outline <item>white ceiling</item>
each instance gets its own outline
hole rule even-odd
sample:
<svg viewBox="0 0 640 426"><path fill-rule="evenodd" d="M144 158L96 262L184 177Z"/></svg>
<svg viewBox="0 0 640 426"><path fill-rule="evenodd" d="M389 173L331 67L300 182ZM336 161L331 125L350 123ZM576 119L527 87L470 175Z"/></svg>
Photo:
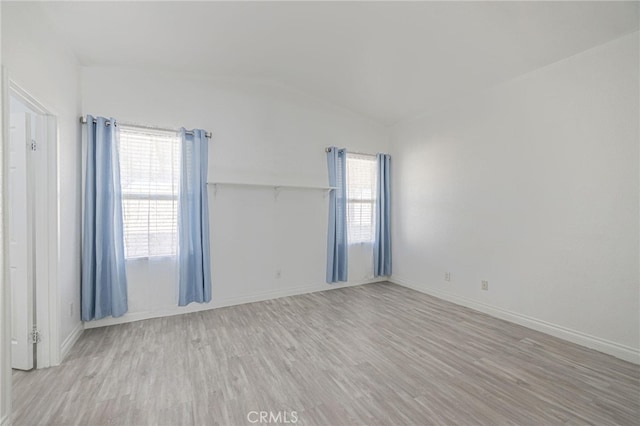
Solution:
<svg viewBox="0 0 640 426"><path fill-rule="evenodd" d="M406 117L435 110L444 102L493 85L631 32L638 28L639 2L423 2L321 2L245 3L201 2L56 2L43 4L46 13L83 65L116 66L183 71L221 77L264 79L287 85L369 116L384 123L393 123Z"/></svg>

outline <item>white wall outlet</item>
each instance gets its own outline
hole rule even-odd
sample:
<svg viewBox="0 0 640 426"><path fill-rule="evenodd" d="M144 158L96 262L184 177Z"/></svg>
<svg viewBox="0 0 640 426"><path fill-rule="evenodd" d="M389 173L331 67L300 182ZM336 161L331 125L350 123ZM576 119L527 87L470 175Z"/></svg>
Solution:
<svg viewBox="0 0 640 426"><path fill-rule="evenodd" d="M450 282L451 280L451 274L450 272L446 272L445 275L445 281Z"/></svg>
<svg viewBox="0 0 640 426"><path fill-rule="evenodd" d="M279 277L280 279L282 275L282 271L283 270L280 269L276 270L275 274L275 278L279 279Z"/></svg>
<svg viewBox="0 0 640 426"><path fill-rule="evenodd" d="M489 288L489 286L488 281L483 281L485 280L481 281L481 289L484 290L488 290Z"/></svg>
<svg viewBox="0 0 640 426"><path fill-rule="evenodd" d="M69 316L72 317L73 317L74 311L74 303L72 302L70 302L69 307Z"/></svg>

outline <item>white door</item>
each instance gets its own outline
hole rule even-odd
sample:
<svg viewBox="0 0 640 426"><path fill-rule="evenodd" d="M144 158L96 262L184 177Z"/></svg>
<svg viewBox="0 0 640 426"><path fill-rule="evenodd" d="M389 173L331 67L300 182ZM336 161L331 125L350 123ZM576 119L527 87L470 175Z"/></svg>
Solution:
<svg viewBox="0 0 640 426"><path fill-rule="evenodd" d="M33 200L33 174L29 171L30 164L29 157L31 150L31 118L28 113L11 114L10 121L9 164L8 189L9 201L8 215L9 225L9 259L11 294L11 313L12 317L11 330L12 345L11 350L11 363L13 369L29 370L34 367L34 346L32 336L34 321L33 297L34 289L34 272L33 231L34 227Z"/></svg>

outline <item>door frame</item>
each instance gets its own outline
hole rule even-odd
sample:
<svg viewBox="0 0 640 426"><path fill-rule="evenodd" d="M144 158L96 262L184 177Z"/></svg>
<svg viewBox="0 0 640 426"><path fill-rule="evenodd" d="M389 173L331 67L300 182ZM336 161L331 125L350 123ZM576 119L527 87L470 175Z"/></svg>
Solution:
<svg viewBox="0 0 640 426"><path fill-rule="evenodd" d="M6 211L8 204L8 194L5 183L7 182L9 161L6 154L9 134L9 98L8 94L9 82L6 67L2 66L1 71L0 94L0 109L1 113L0 124L2 133L0 150L1 174L0 190L2 195L0 214L2 232L0 233L2 246L0 250L1 257L0 262L0 349L0 426L8 425L11 421L12 383L11 360L11 318L10 303L11 297L10 293L9 272L7 267L8 261L8 223Z"/></svg>
<svg viewBox="0 0 640 426"><path fill-rule="evenodd" d="M39 334L40 341L36 346L36 369L59 365L61 361L61 353L59 327L58 278L57 270L58 258L58 213L57 138L57 126L56 117L51 110L39 102L20 86L9 78L8 91L7 97L13 96L19 100L43 118L43 140L41 144L45 152L46 173L36 175L35 190L35 197L44 200L44 211L36 211L36 220L41 226L43 236L40 242L45 244L36 244L35 249L38 255L38 263L35 267L37 275L35 293L35 309L36 323ZM6 165L8 159L4 158Z"/></svg>

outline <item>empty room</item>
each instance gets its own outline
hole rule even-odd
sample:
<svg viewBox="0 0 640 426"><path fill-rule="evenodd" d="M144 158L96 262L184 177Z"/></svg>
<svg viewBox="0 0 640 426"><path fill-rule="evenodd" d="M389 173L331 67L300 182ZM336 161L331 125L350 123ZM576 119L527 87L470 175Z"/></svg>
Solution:
<svg viewBox="0 0 640 426"><path fill-rule="evenodd" d="M423 1L232 1L0 1L1 69L0 136L0 425L187 425L639 425L640 418L640 2L636 1Z"/></svg>

